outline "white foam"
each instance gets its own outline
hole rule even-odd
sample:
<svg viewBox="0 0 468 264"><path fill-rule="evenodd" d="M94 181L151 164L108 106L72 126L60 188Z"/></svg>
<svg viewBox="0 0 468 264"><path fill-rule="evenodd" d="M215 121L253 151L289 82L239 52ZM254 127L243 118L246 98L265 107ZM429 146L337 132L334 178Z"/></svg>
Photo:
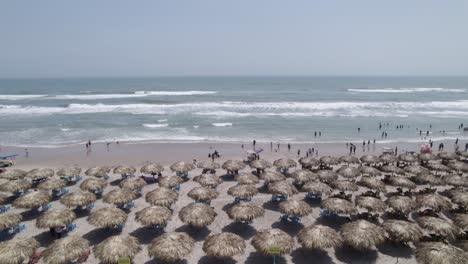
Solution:
<svg viewBox="0 0 468 264"><path fill-rule="evenodd" d="M59 130L66 132L64 131L69 131L73 129L70 128L62 128Z"/></svg>
<svg viewBox="0 0 468 264"><path fill-rule="evenodd" d="M167 124L143 124L144 127L151 128L159 128L166 127L169 125Z"/></svg>
<svg viewBox="0 0 468 264"><path fill-rule="evenodd" d="M234 124L230 123L212 123L213 126L218 127L226 127L231 126Z"/></svg>
<svg viewBox="0 0 468 264"><path fill-rule="evenodd" d="M160 119L156 121L160 122L166 122L169 120L167 119Z"/></svg>
<svg viewBox="0 0 468 264"><path fill-rule="evenodd" d="M199 126L198 125L194 125L193 128L199 128Z"/></svg>
<svg viewBox="0 0 468 264"><path fill-rule="evenodd" d="M45 97L48 95L44 95L36 94L34 95L0 95L0 100L22 100L33 99Z"/></svg>
<svg viewBox="0 0 468 264"><path fill-rule="evenodd" d="M150 95L169 96L179 96L198 95L202 95L215 94L219 92L215 91L206 91L194 90L192 91L136 91L135 94L138 95Z"/></svg>
<svg viewBox="0 0 468 264"><path fill-rule="evenodd" d="M393 88L371 89L346 89L350 92L367 93L408 93L429 92L443 92L458 93L462 93L467 91L465 89L445 88L439 88L435 87L431 88L427 88L421 87L423 88Z"/></svg>
<svg viewBox="0 0 468 264"><path fill-rule="evenodd" d="M109 99L130 98L136 98L145 97L149 95L143 94L83 94L79 95L77 94L75 95L58 95L48 98L50 99L71 100L92 100Z"/></svg>

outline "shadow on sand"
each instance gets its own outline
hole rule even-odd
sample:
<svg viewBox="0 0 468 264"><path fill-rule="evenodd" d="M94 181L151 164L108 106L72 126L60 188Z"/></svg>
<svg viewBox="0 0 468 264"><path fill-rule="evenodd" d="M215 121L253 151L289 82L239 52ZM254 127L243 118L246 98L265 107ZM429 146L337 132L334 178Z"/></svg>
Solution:
<svg viewBox="0 0 468 264"><path fill-rule="evenodd" d="M96 245L103 241L109 237L115 235L120 234L120 232L114 231L114 232L107 230L104 228L96 228L98 229L94 229L87 233L83 235L83 238L87 239L90 243L90 245Z"/></svg>
<svg viewBox="0 0 468 264"><path fill-rule="evenodd" d="M248 264L272 264L273 262L273 257L263 255L257 252L252 252L247 258L245 263ZM288 262L282 257L277 255L275 264L285 264Z"/></svg>
<svg viewBox="0 0 468 264"><path fill-rule="evenodd" d="M335 251L335 255L337 259L343 262L348 263L375 263L376 260L378 255L376 250L367 250L369 251L364 250L360 251L348 246L343 246L345 247L337 248Z"/></svg>
<svg viewBox="0 0 468 264"><path fill-rule="evenodd" d="M206 227L200 228L196 228L189 225L183 225L174 230L177 232L184 232L191 236L195 241L201 241L205 239L210 233L210 230Z"/></svg>
<svg viewBox="0 0 468 264"><path fill-rule="evenodd" d="M380 253L397 258L399 258L410 259L412 255L413 251L412 248L402 244L398 245L390 243L385 243L383 244L378 246L377 249L378 249Z"/></svg>
<svg viewBox="0 0 468 264"><path fill-rule="evenodd" d="M315 249L311 250L307 249L298 248L291 253L291 255L293 263L300 264L308 264L312 262L313 259L313 263L316 264L334 263L331 258L326 251Z"/></svg>
<svg viewBox="0 0 468 264"><path fill-rule="evenodd" d="M304 226L302 223L289 223L291 222L284 223L278 220L271 225L272 228L276 228L280 229L284 231L292 236L296 236L297 234Z"/></svg>
<svg viewBox="0 0 468 264"><path fill-rule="evenodd" d="M218 264L216 263L223 264L235 264L236 262L234 259L230 258L224 258L209 256L203 256L198 262L198 264Z"/></svg>
<svg viewBox="0 0 468 264"><path fill-rule="evenodd" d="M141 244L149 244L152 240L165 233L164 229L157 229L147 226L136 229L129 234L135 237L136 237Z"/></svg>
<svg viewBox="0 0 468 264"><path fill-rule="evenodd" d="M252 237L256 234L256 229L250 225L238 222L233 222L223 227L222 231L225 232L230 232L236 234L240 236L246 240Z"/></svg>

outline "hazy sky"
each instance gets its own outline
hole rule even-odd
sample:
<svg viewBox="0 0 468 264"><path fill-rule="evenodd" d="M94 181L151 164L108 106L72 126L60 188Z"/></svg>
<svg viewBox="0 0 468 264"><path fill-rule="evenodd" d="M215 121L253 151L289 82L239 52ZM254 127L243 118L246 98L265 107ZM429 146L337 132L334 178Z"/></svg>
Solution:
<svg viewBox="0 0 468 264"><path fill-rule="evenodd" d="M224 75L468 75L468 0L397 0L387 1L365 0L264 0L168 0L164 1L152 0L125 1L115 0L83 0L75 1L55 0L0 0L0 78L98 76Z"/></svg>

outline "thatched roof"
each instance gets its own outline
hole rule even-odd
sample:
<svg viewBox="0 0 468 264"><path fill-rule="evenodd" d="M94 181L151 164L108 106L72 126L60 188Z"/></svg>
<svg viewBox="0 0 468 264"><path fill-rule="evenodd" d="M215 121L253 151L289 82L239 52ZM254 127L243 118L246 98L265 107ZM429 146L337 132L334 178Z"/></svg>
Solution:
<svg viewBox="0 0 468 264"><path fill-rule="evenodd" d="M162 177L158 179L158 183L160 187L170 188L175 187L180 184L184 182L184 179L178 176L165 176L167 177Z"/></svg>
<svg viewBox="0 0 468 264"><path fill-rule="evenodd" d="M383 212L386 210L387 206L383 201L379 199L374 197L364 196L357 196L355 202L358 207L363 208L370 212Z"/></svg>
<svg viewBox="0 0 468 264"><path fill-rule="evenodd" d="M354 167L347 166L343 166L338 170L338 174L342 176L342 177L349 178L355 178L362 174L361 173L359 169Z"/></svg>
<svg viewBox="0 0 468 264"><path fill-rule="evenodd" d="M258 192L257 188L253 185L235 185L237 186L230 187L228 190L228 194L235 197L243 198L247 198L255 196Z"/></svg>
<svg viewBox="0 0 468 264"><path fill-rule="evenodd" d="M226 170L233 171L244 169L246 165L241 161L235 160L229 160L225 162L224 162L222 166L222 168Z"/></svg>
<svg viewBox="0 0 468 264"><path fill-rule="evenodd" d="M459 155L455 154L457 153L445 152L440 152L436 155L440 158L446 160L455 160L459 159Z"/></svg>
<svg viewBox="0 0 468 264"><path fill-rule="evenodd" d="M311 167L320 165L320 161L318 159L311 157L303 157L299 159L299 163L305 168L309 168Z"/></svg>
<svg viewBox="0 0 468 264"><path fill-rule="evenodd" d="M288 215L301 216L299 217L305 216L311 213L312 209L309 205L309 204L304 201L300 200L290 199L285 201L284 201L279 204L279 209L281 213Z"/></svg>
<svg viewBox="0 0 468 264"><path fill-rule="evenodd" d="M266 171L266 172L261 174L260 177L262 179L266 182L273 183L271 182L283 181L287 178L282 174L278 172Z"/></svg>
<svg viewBox="0 0 468 264"><path fill-rule="evenodd" d="M48 247L42 253L42 258L45 263L52 264L66 264L71 262L77 259L81 256L86 255L90 247L88 240L85 239L76 235L70 235L55 241Z"/></svg>
<svg viewBox="0 0 468 264"><path fill-rule="evenodd" d="M418 161L418 156L414 154L408 153L403 153L405 154L400 154L398 157L399 160L405 162L414 162Z"/></svg>
<svg viewBox="0 0 468 264"><path fill-rule="evenodd" d="M446 237L450 239L454 239L461 233L461 229L460 229L449 221L435 217L429 216L425 216L423 217L419 217L417 220L419 226L431 233L439 235L443 237Z"/></svg>
<svg viewBox="0 0 468 264"><path fill-rule="evenodd" d="M364 155L360 157L361 162L369 164L376 163L380 162L379 156L378 158L376 155Z"/></svg>
<svg viewBox="0 0 468 264"><path fill-rule="evenodd" d="M321 182L308 182L302 186L301 190L306 192L313 193L329 194L332 192L332 188L326 184Z"/></svg>
<svg viewBox="0 0 468 264"><path fill-rule="evenodd" d="M40 183L37 187L38 189L45 190L49 190L47 191L54 190L58 190L63 188L67 186L67 182L61 179L53 178L52 178Z"/></svg>
<svg viewBox="0 0 468 264"><path fill-rule="evenodd" d="M39 228L52 228L60 226L64 226L70 224L76 219L76 215L75 214L72 210L68 209L52 209L54 210L49 210L45 212L38 217L36 221L36 226Z"/></svg>
<svg viewBox="0 0 468 264"><path fill-rule="evenodd" d="M140 189L146 186L147 185L146 181L141 178L137 177L131 177L133 178L128 178L124 180L119 183L119 187L123 189L134 190Z"/></svg>
<svg viewBox="0 0 468 264"><path fill-rule="evenodd" d="M359 169L363 175L372 176L378 176L382 174L383 173L379 170L373 167L367 166L360 166Z"/></svg>
<svg viewBox="0 0 468 264"><path fill-rule="evenodd" d="M39 207L46 204L50 202L51 198L51 194L47 191L41 190L37 191L31 191L22 196L18 198L13 202L13 206L17 208L21 208L30 209Z"/></svg>
<svg viewBox="0 0 468 264"><path fill-rule="evenodd" d="M439 158L434 154L430 153L429 153L420 153L419 155L418 153L418 158L422 161L426 161L435 160Z"/></svg>
<svg viewBox="0 0 468 264"><path fill-rule="evenodd" d="M202 161L197 164L197 166L198 168L207 169L211 170L220 168L220 165L218 163L211 160L206 160L208 161Z"/></svg>
<svg viewBox="0 0 468 264"><path fill-rule="evenodd" d="M38 169L34 169L26 173L26 177L34 180L35 179L41 179L51 177L54 175L54 171L51 169L45 168L42 168Z"/></svg>
<svg viewBox="0 0 468 264"><path fill-rule="evenodd" d="M344 155L339 158L339 162L343 163L354 164L360 163L359 159L355 156L349 155Z"/></svg>
<svg viewBox="0 0 468 264"><path fill-rule="evenodd" d="M392 186L405 188L412 189L416 188L416 184L409 179L405 177L401 176L391 176L387 178L386 179L386 183L387 183Z"/></svg>
<svg viewBox="0 0 468 264"><path fill-rule="evenodd" d="M75 177L79 176L82 170L78 167L70 167L68 168L63 168L59 169L56 173L56 175L60 176L69 177Z"/></svg>
<svg viewBox="0 0 468 264"><path fill-rule="evenodd" d="M413 174L429 173L430 171L426 168L420 165L411 165L404 168L404 171L408 173Z"/></svg>
<svg viewBox="0 0 468 264"><path fill-rule="evenodd" d="M186 195L195 200L211 200L216 198L219 194L216 190L210 188L202 187L195 187L191 191L187 192L189 193Z"/></svg>
<svg viewBox="0 0 468 264"><path fill-rule="evenodd" d="M235 175L235 179L238 183L239 184L253 184L253 185L258 183L259 181L258 177L251 173L242 173L236 176Z"/></svg>
<svg viewBox="0 0 468 264"><path fill-rule="evenodd" d="M113 208L101 208L93 210L87 220L90 224L99 227L113 227L120 224L124 224L127 220L127 214L122 210L118 208L115 208L111 207Z"/></svg>
<svg viewBox="0 0 468 264"><path fill-rule="evenodd" d="M297 170L292 173L291 172L291 177L297 181L300 185L313 181L317 181L318 179L318 175L317 175L312 172L308 170Z"/></svg>
<svg viewBox="0 0 468 264"><path fill-rule="evenodd" d="M358 191L359 187L353 182L346 180L342 180L338 181L335 181L330 184L330 186L334 189L342 191L349 191L353 192Z"/></svg>
<svg viewBox="0 0 468 264"><path fill-rule="evenodd" d="M414 177L414 181L419 184L439 185L442 185L443 183L442 179L435 176L431 174L419 174Z"/></svg>
<svg viewBox="0 0 468 264"><path fill-rule="evenodd" d="M319 225L311 225L304 228L298 233L297 237L299 242L303 248L310 249L320 249L324 250L328 248L336 248L341 246L343 242L341 235L333 229L327 226Z"/></svg>
<svg viewBox="0 0 468 264"><path fill-rule="evenodd" d="M60 202L68 207L86 206L96 201L96 196L90 192L82 191L77 190L77 191L72 192L64 195L60 200Z"/></svg>
<svg viewBox="0 0 468 264"><path fill-rule="evenodd" d="M444 182L449 185L456 187L468 187L468 177L465 177L457 175L445 175L443 178Z"/></svg>
<svg viewBox="0 0 468 264"><path fill-rule="evenodd" d="M356 184L370 189L382 192L386 192L386 187L384 182L374 177L367 176L363 176Z"/></svg>
<svg viewBox="0 0 468 264"><path fill-rule="evenodd" d="M166 207L160 206L151 206L143 209L135 213L135 219L143 225L147 226L152 225L165 225L170 218L173 212Z"/></svg>
<svg viewBox="0 0 468 264"><path fill-rule="evenodd" d="M440 171L449 172L452 170L450 168L440 163L431 163L433 162L426 164L426 167L433 171L442 172Z"/></svg>
<svg viewBox="0 0 468 264"><path fill-rule="evenodd" d="M346 200L338 198L327 198L321 202L321 207L323 208L339 214L353 214L357 213L357 210L355 206L350 202Z"/></svg>
<svg viewBox="0 0 468 264"><path fill-rule="evenodd" d="M97 258L103 263L117 263L120 258L124 258L126 257L132 259L141 249L140 245L137 238L130 236L116 235L118 236L113 236L106 239L97 245L94 249L94 253Z"/></svg>
<svg viewBox="0 0 468 264"><path fill-rule="evenodd" d="M327 183L330 183L336 181L338 178L338 174L335 172L331 170L319 170L317 173L317 174L319 177L320 181Z"/></svg>
<svg viewBox="0 0 468 264"><path fill-rule="evenodd" d="M298 193L298 191L294 185L287 181L277 181L279 182L274 182L269 184L268 187L268 192L271 194L287 195L289 196Z"/></svg>
<svg viewBox="0 0 468 264"><path fill-rule="evenodd" d="M0 172L0 177L1 179L12 180L16 180L21 179L25 177L27 172L23 170L17 169L9 169L5 171L1 173Z"/></svg>
<svg viewBox="0 0 468 264"><path fill-rule="evenodd" d="M468 214L463 214L457 213L459 214L454 214L453 219L454 224L463 230L468 230Z"/></svg>
<svg viewBox="0 0 468 264"><path fill-rule="evenodd" d="M468 172L468 164L463 162L457 161L452 161L448 163L447 166L453 170L460 172Z"/></svg>
<svg viewBox="0 0 468 264"><path fill-rule="evenodd" d="M215 187L217 186L223 182L223 180L214 174L202 174L193 178L193 180L197 182L201 185L205 187Z"/></svg>
<svg viewBox="0 0 468 264"><path fill-rule="evenodd" d="M129 202L137 198L137 194L134 191L126 189L114 189L103 196L103 200L105 203L118 204L124 204Z"/></svg>
<svg viewBox="0 0 468 264"><path fill-rule="evenodd" d="M390 196L385 202L387 205L395 211L399 211L403 213L409 213L415 209L416 209L417 205L415 201L410 197L404 196Z"/></svg>
<svg viewBox="0 0 468 264"><path fill-rule="evenodd" d="M341 228L340 231L345 243L359 250L368 250L385 242L385 232L383 228L364 220L359 220L344 224Z"/></svg>
<svg viewBox="0 0 468 264"><path fill-rule="evenodd" d="M462 206L468 208L468 193L466 192L454 192L451 197L452 201L457 204Z"/></svg>
<svg viewBox="0 0 468 264"><path fill-rule="evenodd" d="M320 158L320 162L323 164L330 165L335 165L339 163L338 158L331 156L323 156Z"/></svg>
<svg viewBox="0 0 468 264"><path fill-rule="evenodd" d="M272 163L269 162L269 161L262 159L258 159L260 160L255 160L250 163L250 167L252 168L261 169L266 169L272 167Z"/></svg>
<svg viewBox="0 0 468 264"><path fill-rule="evenodd" d="M238 221L250 221L256 218L262 217L265 213L265 209L264 208L254 204L250 203L239 203L229 208L227 211L228 216L232 219Z"/></svg>
<svg viewBox="0 0 468 264"><path fill-rule="evenodd" d="M19 224L22 220L22 215L17 213L3 213L5 214L0 214L0 231L2 231L10 227L14 227L19 225Z"/></svg>
<svg viewBox="0 0 468 264"><path fill-rule="evenodd" d="M145 165L142 167L141 166L140 172L146 174L150 174L155 175L164 171L164 167L162 165L155 163L152 163Z"/></svg>
<svg viewBox="0 0 468 264"><path fill-rule="evenodd" d="M0 204L6 202L9 198L10 196L8 194L4 193L0 193Z"/></svg>
<svg viewBox="0 0 468 264"><path fill-rule="evenodd" d="M290 235L283 231L279 229L271 229L267 230L258 231L253 238L251 243L255 249L259 252L264 255L271 256L275 256L287 254L291 252L294 246L294 239Z"/></svg>
<svg viewBox="0 0 468 264"><path fill-rule="evenodd" d="M291 159L287 159L282 158L275 160L273 163L273 165L279 168L289 168L297 166L297 162Z"/></svg>
<svg viewBox="0 0 468 264"><path fill-rule="evenodd" d="M217 234L211 235L207 238L205 240L203 244L203 250L206 254L210 256L221 257L231 257L239 254L243 254L246 246L244 239L237 235L232 233L226 232Z"/></svg>
<svg viewBox="0 0 468 264"><path fill-rule="evenodd" d="M398 167L394 165L383 165L385 166L381 166L380 169L381 171L389 173L402 174L400 175L404 174L404 170L399 167Z"/></svg>
<svg viewBox="0 0 468 264"><path fill-rule="evenodd" d="M134 175L134 174L136 171L137 170L133 167L125 165L122 165L115 167L113 171L114 173L115 174L130 175Z"/></svg>
<svg viewBox="0 0 468 264"><path fill-rule="evenodd" d="M97 178L88 178L81 182L80 187L82 190L87 191L93 192L98 191L103 189L107 186L107 182L103 179Z"/></svg>
<svg viewBox="0 0 468 264"><path fill-rule="evenodd" d="M15 192L27 190L31 188L32 187L32 183L30 181L24 180L13 180L2 184L1 186L0 184L0 189L1 191L14 193Z"/></svg>
<svg viewBox="0 0 468 264"><path fill-rule="evenodd" d="M382 225L382 226L388 235L389 239L394 242L416 242L420 240L423 236L423 232L421 228L415 223L407 221L399 220L386 220Z"/></svg>
<svg viewBox="0 0 468 264"><path fill-rule="evenodd" d="M179 161L181 162L177 162L171 165L170 168L172 171L179 172L187 172L192 170L196 168L195 167L193 163L189 162Z"/></svg>
<svg viewBox="0 0 468 264"><path fill-rule="evenodd" d="M94 167L90 168L87 170L85 172L86 175L101 178L109 174L111 169L112 168L99 166L98 167Z"/></svg>
<svg viewBox="0 0 468 264"><path fill-rule="evenodd" d="M36 250L40 246L38 242L33 238L28 238L16 236L10 240L0 243L0 263L5 264L22 264L32 256Z"/></svg>
<svg viewBox="0 0 468 264"><path fill-rule="evenodd" d="M423 243L419 243L416 248L415 254L417 262L421 264L466 264L468 261L468 254L461 249L445 243L439 242L427 242Z"/></svg>
<svg viewBox="0 0 468 264"><path fill-rule="evenodd" d="M384 163L394 163L398 162L398 157L394 155L390 154L383 154L379 156L380 161Z"/></svg>
<svg viewBox="0 0 468 264"><path fill-rule="evenodd" d="M169 207L177 201L178 197L178 193L175 191L167 188L161 187L159 187L154 190L147 193L145 197L145 200L152 205L157 205Z"/></svg>
<svg viewBox="0 0 468 264"><path fill-rule="evenodd" d="M200 228L208 225L212 223L217 215L213 208L206 204L202 203L191 203L180 210L179 214L179 218L185 223L194 227Z"/></svg>
<svg viewBox="0 0 468 264"><path fill-rule="evenodd" d="M416 201L419 207L422 208L430 208L433 210L438 212L442 210L447 210L452 208L452 205L449 199L445 197L441 196L437 194L421 194L416 196Z"/></svg>
<svg viewBox="0 0 468 264"><path fill-rule="evenodd" d="M166 233L154 239L148 247L148 252L150 256L159 260L167 262L174 262L183 259L186 255L190 254L193 249L195 241L190 236L185 233L177 232L172 232L170 233Z"/></svg>

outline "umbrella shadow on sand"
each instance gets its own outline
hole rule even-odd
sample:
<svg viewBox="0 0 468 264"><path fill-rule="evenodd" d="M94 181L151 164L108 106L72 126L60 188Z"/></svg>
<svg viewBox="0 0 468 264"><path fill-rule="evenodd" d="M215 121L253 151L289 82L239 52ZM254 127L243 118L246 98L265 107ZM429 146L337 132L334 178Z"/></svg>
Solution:
<svg viewBox="0 0 468 264"><path fill-rule="evenodd" d="M276 213L279 209L279 204L278 202L268 201L264 203L263 203L262 207L267 210L274 211L276 211Z"/></svg>
<svg viewBox="0 0 468 264"><path fill-rule="evenodd" d="M320 218L317 218L314 224L317 225L322 225L327 226L333 229L338 232L339 232L342 225L350 222L348 218L341 217L333 218L335 219L330 219L322 217L318 217Z"/></svg>
<svg viewBox="0 0 468 264"><path fill-rule="evenodd" d="M326 251L315 249L308 249L304 249L298 248L291 253L291 255L293 263L300 264L310 264L312 259L314 263L318 264L323 263L334 263L331 258Z"/></svg>
<svg viewBox="0 0 468 264"><path fill-rule="evenodd" d="M55 239L50 232L51 231L45 231L41 233L35 236L34 235L34 240L35 238L38 243L39 241L40 246L43 247L47 247L55 241Z"/></svg>
<svg viewBox="0 0 468 264"><path fill-rule="evenodd" d="M235 176L229 174L226 174L219 176L219 178L226 182L230 182L235 181Z"/></svg>
<svg viewBox="0 0 468 264"><path fill-rule="evenodd" d="M191 236L195 241L202 241L209 235L211 231L206 227L201 228L197 228L187 225L183 225L174 230L177 232L184 232Z"/></svg>
<svg viewBox="0 0 468 264"><path fill-rule="evenodd" d="M252 252L248 257L245 262L247 264L272 264L273 262L273 257L263 255L257 252ZM285 258L281 256L277 256L276 259L276 264L286 264L287 262Z"/></svg>
<svg viewBox="0 0 468 264"><path fill-rule="evenodd" d="M274 228L280 229L289 234L292 236L296 236L299 232L300 230L304 228L304 225L300 223L283 223L279 221L272 223L271 227Z"/></svg>
<svg viewBox="0 0 468 264"><path fill-rule="evenodd" d="M246 240L251 238L252 237L256 234L256 229L250 225L241 223L239 222L233 222L223 227L222 231L224 232L228 232L236 234L240 236Z"/></svg>
<svg viewBox="0 0 468 264"><path fill-rule="evenodd" d="M335 251L335 255L337 259L345 263L375 263L376 260L378 256L377 251L373 250L364 250L360 251L348 246L342 246L344 247L337 248Z"/></svg>
<svg viewBox="0 0 468 264"><path fill-rule="evenodd" d="M413 255L413 251L410 247L403 245L396 245L388 242L381 245L377 246L377 248L379 252L385 255L391 256L395 258L398 258L411 259L412 253Z"/></svg>
<svg viewBox="0 0 468 264"><path fill-rule="evenodd" d="M203 256L198 262L198 264L217 264L215 263L224 264L235 264L236 262L234 259L230 258L224 258L209 256Z"/></svg>
<svg viewBox="0 0 468 264"><path fill-rule="evenodd" d="M104 229L106 228L96 228L98 229L94 229L87 233L83 235L83 238L87 239L90 243L90 245L96 245L103 241L107 238L111 236L119 234L118 232L109 232L111 231Z"/></svg>
<svg viewBox="0 0 468 264"><path fill-rule="evenodd" d="M25 211L19 214L23 215L22 216L22 222L24 222L36 219L37 218L42 214L35 209L31 209L26 211Z"/></svg>
<svg viewBox="0 0 468 264"><path fill-rule="evenodd" d="M129 234L135 237L136 237L141 244L149 244L152 240L165 233L166 232L162 229L157 229L147 226L136 229Z"/></svg>

